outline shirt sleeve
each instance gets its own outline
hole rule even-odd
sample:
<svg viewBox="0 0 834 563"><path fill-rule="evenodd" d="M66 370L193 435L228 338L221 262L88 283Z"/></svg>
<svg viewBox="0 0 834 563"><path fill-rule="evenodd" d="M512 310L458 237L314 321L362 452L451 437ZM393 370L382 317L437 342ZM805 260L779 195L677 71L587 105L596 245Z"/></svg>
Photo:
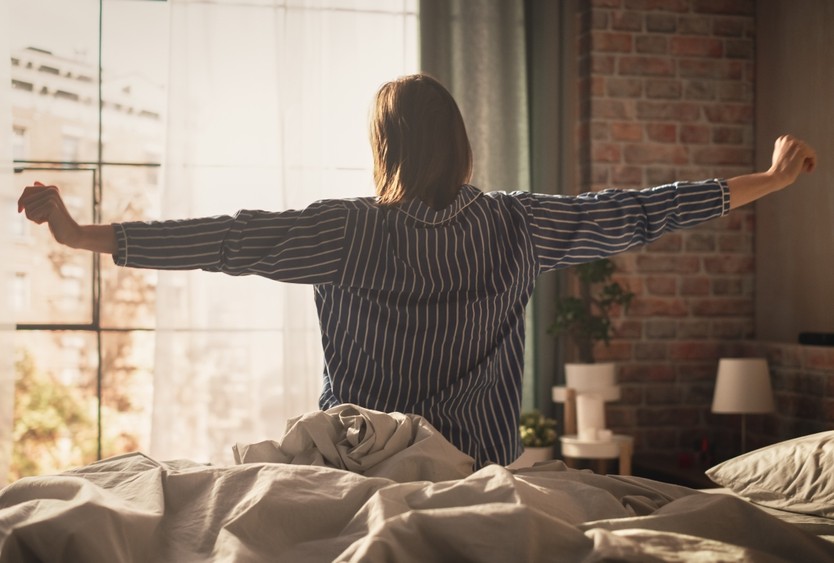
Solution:
<svg viewBox="0 0 834 563"><path fill-rule="evenodd" d="M541 272L603 258L655 240L665 233L697 225L711 219L725 215L729 210L729 190L724 180L710 180L701 182L682 182L640 190L611 189L574 196L565 196L541 194L524 194L534 247Z"/></svg>
<svg viewBox="0 0 834 563"><path fill-rule="evenodd" d="M337 202L321 201L301 210L274 212L255 210L241 210L234 215L182 220L114 223L118 247L113 259L117 265L130 267L173 270L189 270L198 269L235 275L257 275L285 282L318 284L334 282L342 267L346 210Z"/></svg>

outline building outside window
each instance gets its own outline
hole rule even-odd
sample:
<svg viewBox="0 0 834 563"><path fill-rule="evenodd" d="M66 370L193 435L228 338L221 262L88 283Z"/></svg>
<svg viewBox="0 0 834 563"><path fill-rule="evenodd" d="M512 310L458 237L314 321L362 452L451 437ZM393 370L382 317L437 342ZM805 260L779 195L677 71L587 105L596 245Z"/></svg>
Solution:
<svg viewBox="0 0 834 563"><path fill-rule="evenodd" d="M160 218L167 117L169 3L157 1L103 0L38 0L10 0L13 15L11 65L12 146L15 186L25 186L37 181L60 186L68 207L80 223ZM14 339L16 373L12 463L8 476L0 475L0 482L34 474L50 473L128 451L147 451L151 438L151 411L154 399L154 360L158 356L157 319L157 272L116 268L106 255L100 258L57 245L46 228L35 226L14 214L12 302L17 324ZM209 358L183 358L190 370L201 366L231 374L244 369L258 369L258 362L229 332L196 331L188 337L208 342ZM250 419L229 393L252 396L254 389L233 378L214 376L210 379L218 421L214 436L225 449ZM324 171L323 176L352 175L370 177L370 162L358 165L353 141L346 140L341 150L351 157ZM389 10L390 2L365 2L369 30ZM411 61L396 74L416 71L417 36L411 32L407 50ZM363 115L371 100L364 92L361 98L343 101ZM185 285L173 300L179 306L190 298L193 288ZM407 0L409 25L416 30L416 1ZM264 337L263 350L273 353L276 343ZM282 399L272 391L269 399L279 405ZM239 331L253 330L257 338L258 327L238 327ZM320 376L315 372L302 375L315 381ZM336 17L345 10L335 6Z"/></svg>

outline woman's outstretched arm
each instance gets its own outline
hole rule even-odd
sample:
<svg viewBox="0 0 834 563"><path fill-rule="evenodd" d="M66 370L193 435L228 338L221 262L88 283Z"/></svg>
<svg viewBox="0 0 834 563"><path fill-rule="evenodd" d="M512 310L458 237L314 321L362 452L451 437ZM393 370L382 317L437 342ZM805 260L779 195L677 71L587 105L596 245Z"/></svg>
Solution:
<svg viewBox="0 0 834 563"><path fill-rule="evenodd" d="M35 182L33 186L26 187L18 201L18 212L25 212L27 218L38 224L47 223L56 241L72 248L112 254L117 251L115 231L112 225L79 225L71 216L65 205L58 188L54 186L46 186L39 182Z"/></svg>
<svg viewBox="0 0 834 563"><path fill-rule="evenodd" d="M790 135L784 135L775 140L771 167L765 172L748 174L729 179L727 183L730 193L730 208L733 209L754 201L764 196L782 189L792 184L802 172L812 172L816 165L816 152L804 142Z"/></svg>

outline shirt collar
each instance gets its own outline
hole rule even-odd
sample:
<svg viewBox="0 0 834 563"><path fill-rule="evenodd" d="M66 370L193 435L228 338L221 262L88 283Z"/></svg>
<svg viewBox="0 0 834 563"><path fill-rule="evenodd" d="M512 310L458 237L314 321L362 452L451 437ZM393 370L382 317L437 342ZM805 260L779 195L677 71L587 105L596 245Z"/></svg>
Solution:
<svg viewBox="0 0 834 563"><path fill-rule="evenodd" d="M395 208L398 212L402 213L420 222L430 225L437 225L449 221L478 199L483 193L479 189L465 183L460 189L454 201L442 210L435 210L420 200L416 199L398 204Z"/></svg>

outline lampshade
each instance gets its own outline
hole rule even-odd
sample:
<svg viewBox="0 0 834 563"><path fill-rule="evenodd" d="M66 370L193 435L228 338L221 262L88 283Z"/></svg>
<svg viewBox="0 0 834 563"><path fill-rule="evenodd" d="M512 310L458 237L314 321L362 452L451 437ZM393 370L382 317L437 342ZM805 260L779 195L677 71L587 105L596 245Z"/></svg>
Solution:
<svg viewBox="0 0 834 563"><path fill-rule="evenodd" d="M769 371L766 360L762 358L724 358L719 361L718 373L712 407L712 411L718 413L765 413L774 411L774 405Z"/></svg>

